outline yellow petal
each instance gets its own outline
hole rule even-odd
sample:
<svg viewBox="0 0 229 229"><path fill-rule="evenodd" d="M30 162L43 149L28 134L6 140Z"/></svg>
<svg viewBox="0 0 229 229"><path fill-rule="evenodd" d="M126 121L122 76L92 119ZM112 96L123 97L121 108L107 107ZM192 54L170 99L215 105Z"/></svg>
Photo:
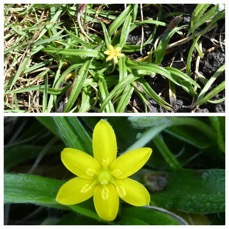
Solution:
<svg viewBox="0 0 229 229"><path fill-rule="evenodd" d="M109 55L106 59L106 61L110 61L113 57L114 56Z"/></svg>
<svg viewBox="0 0 229 229"><path fill-rule="evenodd" d="M118 53L117 57L118 56L119 57L123 57L125 55L122 53Z"/></svg>
<svg viewBox="0 0 229 229"><path fill-rule="evenodd" d="M100 168L100 166L99 164L94 158L87 154L79 150L71 148L65 148L61 153L61 159L66 168L72 172L74 174L82 178L89 179L93 179L96 174Z"/></svg>
<svg viewBox="0 0 229 229"><path fill-rule="evenodd" d="M148 160L151 155L152 151L152 149L150 148L140 148L138 149L132 150L128 152L123 154L114 161L110 166L111 170L113 170L113 176L118 179L122 179L127 177L133 174L139 170Z"/></svg>
<svg viewBox="0 0 229 229"><path fill-rule="evenodd" d="M124 200L126 202L132 205L137 206L144 206L149 204L150 202L150 197L149 193L145 187L141 184L129 178L125 178L127 179L117 180L115 181L116 187L118 193L120 198Z"/></svg>
<svg viewBox="0 0 229 229"><path fill-rule="evenodd" d="M118 59L117 56L114 56L113 59L114 59L114 63L117 64L118 63Z"/></svg>
<svg viewBox="0 0 229 229"><path fill-rule="evenodd" d="M56 201L64 205L72 205L80 203L92 197L95 188L92 184L94 183L94 180L88 180L76 177L63 184L59 190L56 197Z"/></svg>
<svg viewBox="0 0 229 229"><path fill-rule="evenodd" d="M121 47L117 47L116 49L115 47L115 51L120 52L121 51Z"/></svg>
<svg viewBox="0 0 229 229"><path fill-rule="evenodd" d="M108 45L110 46L108 47L111 52L114 52L115 50L113 46L112 45Z"/></svg>
<svg viewBox="0 0 229 229"><path fill-rule="evenodd" d="M108 50L103 52L105 53L103 54L110 55L110 51Z"/></svg>
<svg viewBox="0 0 229 229"><path fill-rule="evenodd" d="M106 167L110 165L115 159L117 154L117 148L116 137L113 129L110 124L106 121L104 120L100 120L96 125L94 129L93 136L93 142L92 140L93 146L93 151L95 159L103 166Z"/></svg>
<svg viewBox="0 0 229 229"><path fill-rule="evenodd" d="M113 184L109 184L105 185L97 185L95 189L94 196L94 203L96 211L100 218L101 218L108 221L113 221L116 217L118 212L119 206L119 198L116 190Z"/></svg>

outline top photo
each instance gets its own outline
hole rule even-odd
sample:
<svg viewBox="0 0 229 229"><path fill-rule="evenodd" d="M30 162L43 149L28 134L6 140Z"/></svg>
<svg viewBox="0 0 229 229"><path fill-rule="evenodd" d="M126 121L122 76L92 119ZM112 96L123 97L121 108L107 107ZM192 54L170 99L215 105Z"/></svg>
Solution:
<svg viewBox="0 0 229 229"><path fill-rule="evenodd" d="M225 4L220 4L4 4L4 113L10 113L225 113Z"/></svg>

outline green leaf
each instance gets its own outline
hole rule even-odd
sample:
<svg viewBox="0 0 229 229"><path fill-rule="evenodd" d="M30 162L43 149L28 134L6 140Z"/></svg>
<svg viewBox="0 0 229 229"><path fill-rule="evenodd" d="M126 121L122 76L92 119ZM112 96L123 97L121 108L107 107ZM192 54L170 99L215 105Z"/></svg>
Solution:
<svg viewBox="0 0 229 229"><path fill-rule="evenodd" d="M4 174L4 203L29 203L56 208L71 209L76 212L88 217L96 219L100 221L102 220L98 217L90 200L73 206L65 206L61 205L55 201L56 195L59 189L64 182L59 180L43 177L33 175L21 174Z"/></svg>
<svg viewBox="0 0 229 229"><path fill-rule="evenodd" d="M151 193L151 201L158 206L171 210L175 210L192 213L207 214L221 212L225 212L225 170L220 169L198 170L181 170L171 171L167 171L168 179L167 187L163 190L159 192L155 192Z"/></svg>
<svg viewBox="0 0 229 229"><path fill-rule="evenodd" d="M109 27L108 31L109 31L110 36L114 34L114 33L121 25L126 19L126 18L130 12L131 12L133 7L131 6L133 5L128 5L124 11L115 19Z"/></svg>
<svg viewBox="0 0 229 229"><path fill-rule="evenodd" d="M160 135L158 134L153 140L154 143L160 152L161 154L165 159L167 163L170 167L172 169L181 169L182 167L179 162L170 150L164 141L162 135Z"/></svg>
<svg viewBox="0 0 229 229"><path fill-rule="evenodd" d="M42 146L29 145L23 144L25 145L17 145L13 147L7 147L3 150L5 150L4 155L4 170L7 171L18 164L25 162L38 157L38 156L42 151L45 148ZM51 154L56 152L60 152L63 148L63 146L59 145L55 144L57 145L51 147L49 150L48 155L49 153ZM23 157L22 155L23 152Z"/></svg>
<svg viewBox="0 0 229 229"><path fill-rule="evenodd" d="M119 222L120 224L131 225L177 225L186 224L186 222L180 217L176 215L175 214L165 210L165 209L150 206L148 207L128 207L124 209L123 208L121 220Z"/></svg>
<svg viewBox="0 0 229 229"><path fill-rule="evenodd" d="M60 187L64 182L59 180L48 178L33 175L21 174L4 174L4 203L30 203L47 206L47 205L55 207L55 205L58 205L56 201L55 202L55 197Z"/></svg>
<svg viewBox="0 0 229 229"><path fill-rule="evenodd" d="M223 117L210 116L209 119L210 120L212 125L216 132L218 147L219 147L221 151L225 153L225 118Z"/></svg>
<svg viewBox="0 0 229 229"><path fill-rule="evenodd" d="M166 132L175 137L196 147L201 149L205 149L209 147L216 142L212 141L209 141L209 138L202 133L198 131L197 131L193 128L184 128L184 126L173 126L175 127L170 127L166 129Z"/></svg>
<svg viewBox="0 0 229 229"><path fill-rule="evenodd" d="M49 48L45 48L41 51L43 51L47 53L61 54L64 55L73 56L90 57L97 57L98 59L99 55L99 52L97 50L91 49L65 49Z"/></svg>
<svg viewBox="0 0 229 229"><path fill-rule="evenodd" d="M123 25L120 37L120 42L118 46L122 48L123 48L126 43L129 33L130 29L130 26L132 18L129 14L126 18L126 19Z"/></svg>
<svg viewBox="0 0 229 229"><path fill-rule="evenodd" d="M107 81L103 78L100 78L98 84L99 88L100 100L102 104L103 102L107 97L109 95L108 88L106 82ZM106 105L104 109L106 112L110 113L115 112L114 107L111 100L106 104Z"/></svg>
<svg viewBox="0 0 229 229"><path fill-rule="evenodd" d="M129 150L142 147L144 146L157 135L162 131L172 126L180 126L178 125L184 126L182 125L193 127L195 128L207 137L209 141L214 141L216 137L214 132L212 128L202 121L196 118L184 117L152 117L154 116L141 117L133 116L128 118L128 119L135 128L143 128L147 128L140 136L135 143L130 146L127 150Z"/></svg>
<svg viewBox="0 0 229 229"><path fill-rule="evenodd" d="M64 112L69 112L72 108L82 90L83 86L84 83L88 75L89 65L90 67L91 61L92 60L87 60L80 69L79 72L78 77L76 77L73 84L72 85L72 89L70 94L69 99L64 109Z"/></svg>
<svg viewBox="0 0 229 229"><path fill-rule="evenodd" d="M167 33L163 35L155 51L154 50L155 60L155 64L161 64L161 63L163 60L164 59L167 46L172 36L177 32L182 29L186 27L187 26L183 26L179 27L176 27Z"/></svg>
<svg viewBox="0 0 229 229"><path fill-rule="evenodd" d="M196 105L198 106L206 102L210 99L216 94L220 92L220 91L225 89L225 82L223 81L222 83L212 90L207 94L208 91L211 86L212 88L212 86L215 81L225 70L225 65L222 65L221 67L217 69L217 70L213 75L207 82L203 88L200 92L196 101ZM216 91L214 94L213 92L216 90ZM223 86L220 86L221 85Z"/></svg>
<svg viewBox="0 0 229 229"><path fill-rule="evenodd" d="M110 44L111 46L111 39L107 30L106 27L102 21L101 23L102 27L105 41L106 46L108 49Z"/></svg>
<svg viewBox="0 0 229 229"><path fill-rule="evenodd" d="M157 94L150 85L151 84L147 83L145 79L140 79L139 82L138 82L141 87L143 91L148 97L152 99L156 102L161 106L167 110L173 111L172 110L172 108L170 104L168 103Z"/></svg>
<svg viewBox="0 0 229 229"><path fill-rule="evenodd" d="M139 78L138 76L135 77L134 75L130 74L128 76L118 83L108 95L104 101L103 102L100 109L102 111L104 111L105 108L111 99L118 93L120 93L124 91L127 86L128 85L130 84Z"/></svg>
<svg viewBox="0 0 229 229"><path fill-rule="evenodd" d="M92 155L92 145L91 138L79 120L75 117L69 117L53 116L47 117L37 117L38 120L43 124L52 132L61 139L62 139L66 146L66 147L70 147L78 149L88 153Z"/></svg>

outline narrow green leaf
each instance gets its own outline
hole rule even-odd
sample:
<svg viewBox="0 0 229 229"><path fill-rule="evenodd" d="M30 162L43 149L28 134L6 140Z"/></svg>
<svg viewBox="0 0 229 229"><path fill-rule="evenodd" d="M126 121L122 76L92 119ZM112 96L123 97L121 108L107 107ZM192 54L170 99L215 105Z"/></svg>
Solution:
<svg viewBox="0 0 229 229"><path fill-rule="evenodd" d="M69 112L72 108L75 102L82 90L83 85L86 78L87 78L89 67L91 63L91 60L87 60L80 69L79 72L78 76L75 79L73 84L72 85L72 89L67 103L64 109L64 112Z"/></svg>
<svg viewBox="0 0 229 229"><path fill-rule="evenodd" d="M60 186L65 182L54 179L37 176L33 175L21 174L4 174L4 203L31 203L41 205L47 205L55 207L55 205L58 205L56 201L54 200Z"/></svg>
<svg viewBox="0 0 229 229"><path fill-rule="evenodd" d="M106 46L108 49L110 44L111 46L111 38L103 22L101 22L102 27L105 41Z"/></svg>
<svg viewBox="0 0 229 229"><path fill-rule="evenodd" d="M177 32L187 26L182 26L180 27L176 27L172 30L164 35L162 37L155 51L153 52L155 56L155 64L159 64L163 61L165 54L167 46L172 36Z"/></svg>
<svg viewBox="0 0 229 229"><path fill-rule="evenodd" d="M224 117L210 116L209 119L210 120L212 125L216 132L217 139L218 145L221 151L224 152L225 152L225 119Z"/></svg>
<svg viewBox="0 0 229 229"><path fill-rule="evenodd" d="M116 111L117 112L125 112L125 110L127 106L128 105L132 95L134 91L134 87L131 85L127 85L122 94L117 106Z"/></svg>
<svg viewBox="0 0 229 229"><path fill-rule="evenodd" d="M7 86L11 91L11 89L21 75L25 70L27 64L30 58L29 56L26 56L20 65L15 75L11 77L10 81L9 81Z"/></svg>
<svg viewBox="0 0 229 229"><path fill-rule="evenodd" d="M201 132L194 130L196 129L191 129L185 128L182 126L173 126L175 127L170 127L165 130L165 131L174 137L179 139L200 149L205 149L216 143L213 141L209 141L209 138Z"/></svg>
<svg viewBox="0 0 229 229"><path fill-rule="evenodd" d="M124 92L125 87L129 84L130 84L135 81L135 80L139 78L140 77L136 77L131 74L126 77L126 78L119 82L109 94L102 104L101 106L101 110L102 112L105 108L105 107L110 100L119 92L120 94L120 90L123 90Z"/></svg>
<svg viewBox="0 0 229 229"><path fill-rule="evenodd" d="M206 95L207 92L214 82L225 70L225 65L222 65L213 75L208 81L203 88L199 94L198 99L197 97L196 104L199 105L200 105L206 102L210 99L215 95L224 89L225 89L225 82L223 82L214 89L211 91Z"/></svg>
<svg viewBox="0 0 229 229"><path fill-rule="evenodd" d="M190 126L195 128L207 137L210 141L214 141L215 137L215 133L213 129L208 125L202 121L199 120L199 119L187 117L178 117L180 118L174 117L149 117L151 116L144 117L138 116L140 117L134 116L136 117L129 117L128 119L135 128L148 128L142 133L140 138L132 145L127 149L127 151L132 149L139 148L144 146L158 134L162 131L169 127L174 126L185 125Z"/></svg>
<svg viewBox="0 0 229 229"><path fill-rule="evenodd" d="M167 146L164 141L162 136L158 134L153 140L154 143L161 154L164 158L167 163L171 169L181 169L182 167L176 158Z"/></svg>
<svg viewBox="0 0 229 229"><path fill-rule="evenodd" d="M48 77L46 74L45 78L45 82L43 95L42 102L42 111L44 114L47 110L46 111L47 107L48 95Z"/></svg>
<svg viewBox="0 0 229 229"><path fill-rule="evenodd" d="M100 100L103 104L103 102L107 97L109 95L108 88L106 82L107 81L103 78L101 78L98 83L101 100ZM107 112L115 112L114 107L112 103L112 101L109 101L106 105L104 109Z"/></svg>
<svg viewBox="0 0 229 229"><path fill-rule="evenodd" d="M97 50L93 49L66 49L50 48L44 48L43 51L47 53L61 54L64 55L72 56L89 57L97 57L98 59L99 55L99 52Z"/></svg>
<svg viewBox="0 0 229 229"><path fill-rule="evenodd" d="M101 221L101 220L96 213L92 204L88 201L72 206L64 206L57 203L55 199L58 191L61 186L64 182L59 180L43 177L33 175L23 174L4 174L4 203L28 203L55 208L60 208L65 210L72 209L73 211L91 218L97 219L97 220Z"/></svg>
<svg viewBox="0 0 229 229"><path fill-rule="evenodd" d="M123 48L126 43L129 33L130 29L131 21L132 19L130 15L127 16L122 28L120 37L120 41L118 46L122 48Z"/></svg>
<svg viewBox="0 0 229 229"><path fill-rule="evenodd" d="M92 155L92 145L91 138L79 120L75 117L66 117L56 116L51 117L46 116L48 117L37 117L38 120L43 124L52 132L62 140L66 146L66 147L70 147L78 149L83 151Z"/></svg>
<svg viewBox="0 0 229 229"><path fill-rule="evenodd" d="M147 207L128 207L123 210L121 219L119 222L120 224L129 225L182 225L187 224L182 218L173 213L161 208L149 206Z"/></svg>
<svg viewBox="0 0 229 229"><path fill-rule="evenodd" d="M109 29L108 30L111 37L114 33L121 25L126 19L127 15L131 12L133 7L131 6L133 5L128 5L124 11L115 19L109 27Z"/></svg>
<svg viewBox="0 0 229 229"><path fill-rule="evenodd" d="M170 110L171 112L172 108L171 105L168 103L157 94L147 82L143 79L142 78L139 82L139 83L142 88L142 89L147 96L155 101L161 106L167 110Z"/></svg>

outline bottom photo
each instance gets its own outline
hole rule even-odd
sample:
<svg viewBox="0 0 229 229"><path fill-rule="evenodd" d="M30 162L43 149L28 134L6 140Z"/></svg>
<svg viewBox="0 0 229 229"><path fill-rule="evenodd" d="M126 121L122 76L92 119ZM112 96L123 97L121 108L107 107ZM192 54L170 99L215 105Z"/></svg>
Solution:
<svg viewBox="0 0 229 229"><path fill-rule="evenodd" d="M182 116L177 117L157 116L60 116L18 117L4 116L4 225L225 225L225 117L217 116L204 117Z"/></svg>

